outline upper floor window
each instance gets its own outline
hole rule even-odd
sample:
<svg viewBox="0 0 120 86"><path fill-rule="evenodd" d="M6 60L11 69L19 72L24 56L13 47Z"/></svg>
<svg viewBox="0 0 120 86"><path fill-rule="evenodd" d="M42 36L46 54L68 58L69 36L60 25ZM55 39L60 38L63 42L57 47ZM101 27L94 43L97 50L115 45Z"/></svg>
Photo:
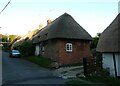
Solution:
<svg viewBox="0 0 120 86"><path fill-rule="evenodd" d="M72 43L66 43L66 51L68 52L72 52Z"/></svg>

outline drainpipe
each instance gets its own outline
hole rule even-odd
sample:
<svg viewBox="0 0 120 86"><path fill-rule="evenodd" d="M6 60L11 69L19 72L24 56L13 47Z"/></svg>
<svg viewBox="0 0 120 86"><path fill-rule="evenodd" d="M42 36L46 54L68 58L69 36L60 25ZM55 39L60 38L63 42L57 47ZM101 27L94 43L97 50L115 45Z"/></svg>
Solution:
<svg viewBox="0 0 120 86"><path fill-rule="evenodd" d="M115 73L115 77L117 77L117 71L116 64L115 53L113 53L113 57L114 65Z"/></svg>

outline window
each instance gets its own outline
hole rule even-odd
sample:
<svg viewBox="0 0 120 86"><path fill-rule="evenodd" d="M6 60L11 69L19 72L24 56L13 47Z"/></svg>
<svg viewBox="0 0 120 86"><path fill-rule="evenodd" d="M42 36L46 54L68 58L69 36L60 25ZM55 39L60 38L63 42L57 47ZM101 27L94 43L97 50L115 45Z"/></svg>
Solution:
<svg viewBox="0 0 120 86"><path fill-rule="evenodd" d="M72 43L67 43L66 46L66 51L68 52L72 52Z"/></svg>

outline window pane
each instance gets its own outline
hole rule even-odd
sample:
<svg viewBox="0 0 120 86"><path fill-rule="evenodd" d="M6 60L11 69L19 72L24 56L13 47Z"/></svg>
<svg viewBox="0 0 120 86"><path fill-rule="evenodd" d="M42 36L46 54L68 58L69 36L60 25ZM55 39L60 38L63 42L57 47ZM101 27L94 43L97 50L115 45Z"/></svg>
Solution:
<svg viewBox="0 0 120 86"><path fill-rule="evenodd" d="M66 46L66 51L70 51L71 53L72 49L72 44L71 43L67 43Z"/></svg>

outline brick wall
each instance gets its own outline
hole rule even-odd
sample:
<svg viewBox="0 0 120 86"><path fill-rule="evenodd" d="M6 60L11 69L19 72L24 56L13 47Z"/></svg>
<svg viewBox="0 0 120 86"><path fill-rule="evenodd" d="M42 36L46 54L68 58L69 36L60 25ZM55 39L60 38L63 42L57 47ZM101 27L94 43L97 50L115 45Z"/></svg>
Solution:
<svg viewBox="0 0 120 86"><path fill-rule="evenodd" d="M90 57L91 53L90 52L90 46L89 42L85 41L75 40L61 40L57 43L59 43L59 57L58 55L59 59L59 63L60 65L65 64L71 64L82 63L83 59L83 57ZM71 52L67 52L66 49L66 43L68 43L68 42L72 43L73 47L73 51Z"/></svg>
<svg viewBox="0 0 120 86"><path fill-rule="evenodd" d="M58 55L58 48L59 50L57 40L53 39L55 40L50 40L46 41L45 45L44 46L45 51L41 53L43 54L40 54L44 57L52 59L53 61L57 61L58 57L57 59Z"/></svg>
<svg viewBox="0 0 120 86"><path fill-rule="evenodd" d="M40 54L44 57L50 58L55 61L58 61L59 65L69 64L73 64L82 63L83 59L83 57L90 57L91 53L90 52L90 45L88 41L73 40L61 39L51 39L53 40L48 40L44 46L45 47L45 51L41 53L43 54ZM73 51L71 52L67 52L66 49L66 43L69 43L67 42L72 43L73 47Z"/></svg>

